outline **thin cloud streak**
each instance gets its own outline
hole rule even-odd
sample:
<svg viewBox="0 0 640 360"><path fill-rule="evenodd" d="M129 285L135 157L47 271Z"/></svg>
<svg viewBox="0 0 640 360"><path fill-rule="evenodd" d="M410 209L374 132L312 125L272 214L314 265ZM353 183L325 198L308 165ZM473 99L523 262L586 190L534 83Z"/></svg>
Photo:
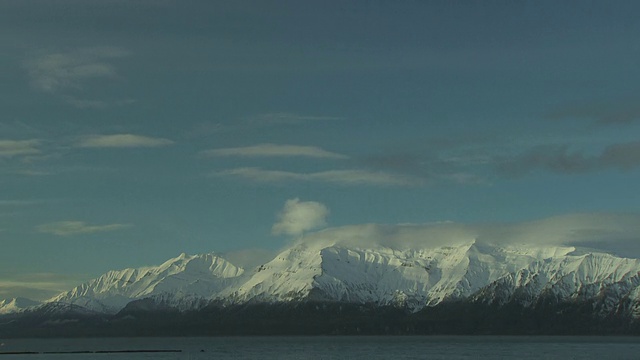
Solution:
<svg viewBox="0 0 640 360"><path fill-rule="evenodd" d="M170 140L162 138L156 138L130 134L114 134L110 135L96 135L88 136L80 140L76 145L76 147L87 148L122 148L145 147L158 147L172 145L174 142Z"/></svg>
<svg viewBox="0 0 640 360"><path fill-rule="evenodd" d="M48 171L42 171L25 169L23 170L14 170L3 172L5 174L9 174L14 175L34 177L45 176L53 175L55 173Z"/></svg>
<svg viewBox="0 0 640 360"><path fill-rule="evenodd" d="M307 234L299 241L309 245L320 247L338 245L361 247L381 246L395 248L405 248L436 247L475 243L496 245L533 247L540 246L560 246L597 247L605 251L613 249L634 249L640 237L640 214L592 213L578 213L519 223L471 224L443 222L412 224L358 224L326 229Z"/></svg>
<svg viewBox="0 0 640 360"><path fill-rule="evenodd" d="M341 159L349 158L345 155L327 151L318 147L312 146L282 145L267 143L252 146L214 149L208 150L201 152L201 156L212 157L226 157L230 156L245 157L307 157L318 158Z"/></svg>
<svg viewBox="0 0 640 360"><path fill-rule="evenodd" d="M28 140L0 140L0 158L9 158L17 156L21 156L36 155L41 153L38 147L42 141L35 139L30 139Z"/></svg>
<svg viewBox="0 0 640 360"><path fill-rule="evenodd" d="M553 173L564 174L577 174L612 169L627 171L640 167L640 142L630 142L610 145L604 148L600 154L591 156L579 151L571 151L569 145L561 145L539 146L514 157L498 159L497 166L500 173L512 176L522 176L537 170L545 170Z"/></svg>
<svg viewBox="0 0 640 360"><path fill-rule="evenodd" d="M43 224L36 227L36 230L41 233L51 234L61 236L69 236L83 234L89 234L114 231L129 228L133 225L129 224L119 224L97 225L89 225L81 221L61 221L59 222L55 222Z"/></svg>
<svg viewBox="0 0 640 360"><path fill-rule="evenodd" d="M333 170L311 173L300 173L284 171L270 170L264 170L260 168L252 167L237 168L213 172L212 176L237 177L256 182L271 183L277 183L293 181L322 182L350 186L367 185L378 186L417 186L423 184L423 180L418 178L413 177L382 172L377 172L353 169L349 170Z"/></svg>
<svg viewBox="0 0 640 360"><path fill-rule="evenodd" d="M297 126L308 124L332 121L344 120L346 118L340 117L324 116L304 115L293 113L282 112L280 113L269 113L240 118L236 119L232 122L226 122L208 121L197 123L190 129L183 134L187 137L192 138L204 137L220 133L252 130L266 128Z"/></svg>
<svg viewBox="0 0 640 360"><path fill-rule="evenodd" d="M61 52L48 54L26 61L24 65L31 80L32 86L38 90L50 93L55 93L69 89L81 89L84 82L91 79L102 78L113 78L117 76L116 68L105 60L109 59L120 58L130 55L127 51L123 49L115 47L92 47L69 52Z"/></svg>
<svg viewBox="0 0 640 360"><path fill-rule="evenodd" d="M423 179L428 179L429 183L450 183L472 185L485 185L489 183L488 179L485 174L478 173L478 170L491 165L493 160L489 155L484 155L477 149L475 154L467 154L466 150L458 154L452 155L437 149L430 150L396 153L392 152L386 153L380 153L359 159L365 166L382 171L387 170Z"/></svg>
<svg viewBox="0 0 640 360"><path fill-rule="evenodd" d="M46 201L38 200L0 200L0 206L10 206L14 207L21 206L29 206L43 203Z"/></svg>
<svg viewBox="0 0 640 360"><path fill-rule="evenodd" d="M79 283L87 280L85 276L72 275L49 273L27 273L25 274L0 274L3 278L0 281L0 298L23 297L39 301L44 301L61 292L71 289Z"/></svg>
<svg viewBox="0 0 640 360"><path fill-rule="evenodd" d="M258 115L248 118L248 122L252 124L269 125L276 125L280 124L287 125L292 125L311 122L340 120L344 119L340 117L304 115L294 113L280 112L281 113L267 113Z"/></svg>
<svg viewBox="0 0 640 360"><path fill-rule="evenodd" d="M553 120L574 119L586 119L593 120L597 123L603 125L622 125L629 124L640 121L640 105L637 98L631 101L614 103L599 102L583 104L567 105L556 109L547 114L547 117Z"/></svg>
<svg viewBox="0 0 640 360"><path fill-rule="evenodd" d="M93 100L77 98L76 96L67 95L63 97L66 102L70 104L79 109L102 109L111 106L115 106L117 107L124 106L135 103L137 101L132 99L119 100L115 101Z"/></svg>
<svg viewBox="0 0 640 360"><path fill-rule="evenodd" d="M95 47L83 48L72 51L48 53L24 61L23 66L27 73L32 87L36 90L41 92L59 96L63 101L79 109L96 109L130 104L134 100L126 99L114 100L92 99L85 98L84 94L89 83L96 80L112 80L120 78L115 65L110 61L130 56L127 50L117 47L97 46Z"/></svg>

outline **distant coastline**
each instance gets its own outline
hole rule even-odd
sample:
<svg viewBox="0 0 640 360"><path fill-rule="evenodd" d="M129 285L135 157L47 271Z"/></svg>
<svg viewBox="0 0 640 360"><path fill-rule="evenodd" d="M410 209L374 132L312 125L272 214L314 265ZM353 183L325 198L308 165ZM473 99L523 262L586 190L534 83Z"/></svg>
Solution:
<svg viewBox="0 0 640 360"><path fill-rule="evenodd" d="M499 306L460 301L448 302L413 313L396 307L330 302L318 302L263 304L253 304L238 306L211 306L198 311L183 312L168 310L142 310L131 308L114 315L98 315L58 314L53 317L35 313L27 314L16 314L0 318L0 338L119 337L216 336L247 336L396 335L632 335L640 335L640 323L624 316L599 317L591 312L592 306L588 303L547 303L530 309L514 304Z"/></svg>

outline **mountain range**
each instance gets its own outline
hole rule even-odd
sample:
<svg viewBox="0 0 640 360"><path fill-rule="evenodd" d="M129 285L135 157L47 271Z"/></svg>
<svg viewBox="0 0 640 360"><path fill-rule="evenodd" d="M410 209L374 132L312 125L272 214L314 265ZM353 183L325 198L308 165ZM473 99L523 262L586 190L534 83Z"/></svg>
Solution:
<svg viewBox="0 0 640 360"><path fill-rule="evenodd" d="M571 246L539 245L499 245L470 241L448 246L402 246L378 245L362 246L353 244L299 241L286 248L269 261L252 268L243 268L215 253L195 255L182 254L157 266L112 271L39 304L23 299L0 301L0 313L13 319L45 313L62 315L70 312L109 318L144 311L168 312L181 314L253 306L298 306L308 304L363 306L369 309L397 309L410 316L453 306L478 306L486 311L505 311L516 306L520 315L525 311L552 311L580 308L590 319L623 319L625 324L635 323L640 316L640 260L616 256L608 253Z"/></svg>

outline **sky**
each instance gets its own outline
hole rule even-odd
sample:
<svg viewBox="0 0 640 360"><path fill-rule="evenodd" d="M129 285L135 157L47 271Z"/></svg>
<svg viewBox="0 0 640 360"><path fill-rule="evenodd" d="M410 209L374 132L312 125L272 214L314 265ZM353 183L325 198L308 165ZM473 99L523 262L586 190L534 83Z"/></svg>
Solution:
<svg viewBox="0 0 640 360"><path fill-rule="evenodd" d="M17 296L44 299L112 269L158 264L181 253L223 252L242 263L285 247L299 237L334 236L438 238L438 244L468 237L548 243L585 242L630 256L640 256L640 45L639 3L635 1L318 1L40 0L0 2L0 299Z"/></svg>

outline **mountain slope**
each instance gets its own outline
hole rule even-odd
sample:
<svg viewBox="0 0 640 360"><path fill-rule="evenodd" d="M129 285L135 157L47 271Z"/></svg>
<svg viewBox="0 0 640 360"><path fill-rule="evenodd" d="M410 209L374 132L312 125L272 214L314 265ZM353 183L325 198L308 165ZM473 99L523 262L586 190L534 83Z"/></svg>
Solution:
<svg viewBox="0 0 640 360"><path fill-rule="evenodd" d="M117 312L132 300L167 294L175 295L180 298L188 296L203 298L210 297L220 290L232 284L234 280L245 271L241 268L237 267L224 259L214 254L206 254L191 256L183 254L178 257L169 260L159 266L111 271L99 277L51 299L47 302L59 302L82 306L92 310L108 313Z"/></svg>
<svg viewBox="0 0 640 360"><path fill-rule="evenodd" d="M581 301L596 300L598 305L598 312L604 315L612 312L621 310L620 306L627 302L628 311L632 311L631 306L637 309L640 298L640 260L634 259L619 258L609 254L592 252L588 253L575 252L560 258L550 258L534 262L527 267L512 273L507 274L496 281L490 284L473 296L474 301L502 304L514 302L527 306L531 306L541 299L558 302L563 301ZM633 316L639 315L636 309Z"/></svg>
<svg viewBox="0 0 640 360"><path fill-rule="evenodd" d="M41 304L40 302L24 298L19 297L17 298L8 299L0 301L0 315L15 313L23 311L29 308L37 306Z"/></svg>
<svg viewBox="0 0 640 360"><path fill-rule="evenodd" d="M464 298L508 273L527 267L531 263L550 256L561 256L575 249L554 247L544 249L528 248L500 248L470 242L461 245L428 249L394 249L380 246L373 248L349 248L338 245L315 248L302 243L287 249L270 262L260 267L253 276L236 288L222 293L224 298L233 302L260 301L286 301L307 299L406 306L417 309L428 305L432 306L448 299Z"/></svg>
<svg viewBox="0 0 640 360"><path fill-rule="evenodd" d="M375 245L366 247L331 243L296 243L287 248L270 261L252 270L247 271L214 254L189 256L184 254L157 267L113 271L54 298L49 301L82 306L94 311L115 313L134 300L148 299L135 306L151 309L156 308L199 309L211 302L227 304L280 303L308 301L343 302L361 304L391 305L417 311L427 306L434 306L451 300L463 300L500 305L515 302L523 306L534 306L541 299L559 301L593 301L599 304L597 311L602 314L617 312L640 315L640 260L620 258L609 254L563 246L498 246L471 241L455 245L427 248L406 248Z"/></svg>

